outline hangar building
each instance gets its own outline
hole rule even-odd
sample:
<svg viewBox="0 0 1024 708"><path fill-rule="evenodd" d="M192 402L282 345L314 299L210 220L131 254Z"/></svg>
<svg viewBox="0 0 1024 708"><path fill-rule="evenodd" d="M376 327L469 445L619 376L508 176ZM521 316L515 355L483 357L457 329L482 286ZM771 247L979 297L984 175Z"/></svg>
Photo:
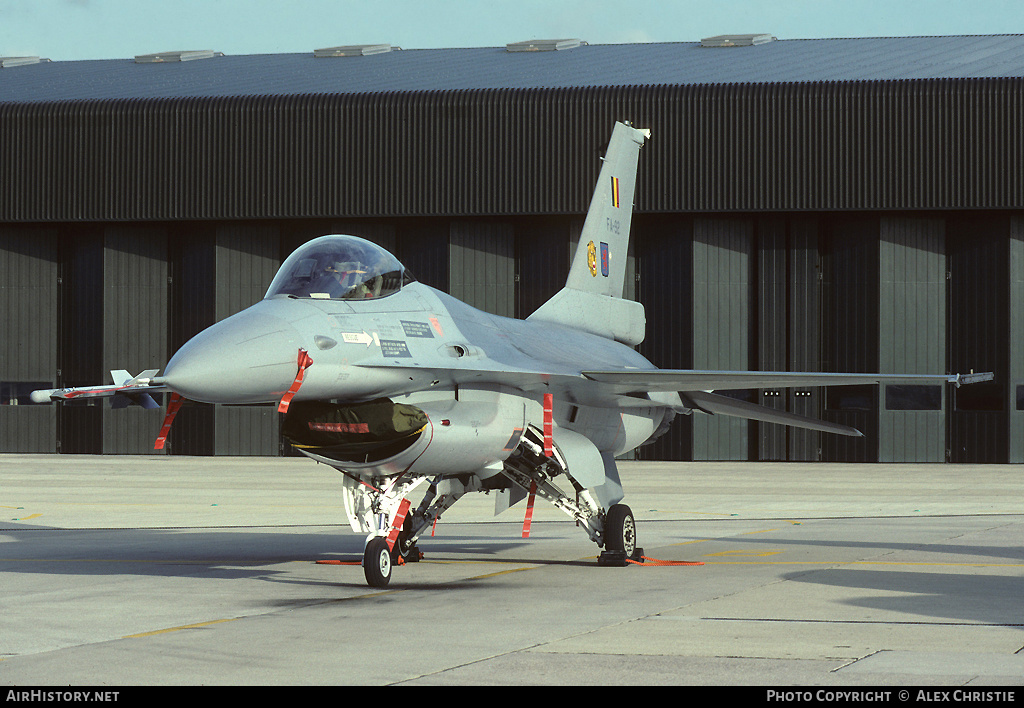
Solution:
<svg viewBox="0 0 1024 708"><path fill-rule="evenodd" d="M923 373L995 371L995 382L967 387L819 388L744 392L752 400L857 426L867 437L851 439L732 419L683 416L667 436L639 452L648 459L1024 462L1024 39L1022 35L794 40L764 34L721 37L686 43L592 45L580 40L521 42L504 47L414 50L379 43L279 55L226 56L216 51L172 52L113 60L54 62L36 57L0 57L0 452L150 453L163 416L143 409L112 410L106 405L30 405L31 389L104 383L110 370L160 368L190 335L261 298L282 258L304 240L326 233L360 234L391 249L419 279L494 313L524 317L562 285L613 120L628 120L654 134L641 156L628 293L646 305L649 331L639 350L660 367ZM274 408L192 405L179 413L166 453L175 454L287 455Z"/></svg>

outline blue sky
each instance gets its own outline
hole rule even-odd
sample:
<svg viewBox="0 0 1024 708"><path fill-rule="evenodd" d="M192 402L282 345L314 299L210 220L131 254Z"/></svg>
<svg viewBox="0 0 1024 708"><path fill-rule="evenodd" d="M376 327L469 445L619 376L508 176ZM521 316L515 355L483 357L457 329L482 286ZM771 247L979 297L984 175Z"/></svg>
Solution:
<svg viewBox="0 0 1024 708"><path fill-rule="evenodd" d="M344 44L389 43L406 49L498 46L529 39L578 37L592 44L691 41L719 34L768 32L780 39L848 37L1024 33L1024 0L634 0L251 0L0 0L0 56L38 55L55 61L104 58L126 58L149 52L207 48L229 54L297 52Z"/></svg>

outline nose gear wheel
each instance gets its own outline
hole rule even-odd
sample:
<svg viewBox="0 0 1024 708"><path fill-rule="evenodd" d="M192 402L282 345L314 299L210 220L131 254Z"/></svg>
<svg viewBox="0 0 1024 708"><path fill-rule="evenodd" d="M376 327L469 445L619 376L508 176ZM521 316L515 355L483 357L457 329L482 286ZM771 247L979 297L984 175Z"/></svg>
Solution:
<svg viewBox="0 0 1024 708"><path fill-rule="evenodd" d="M391 577L392 565L391 551L384 537L378 536L370 540L364 551L363 564L364 576L369 586L382 588L388 585Z"/></svg>

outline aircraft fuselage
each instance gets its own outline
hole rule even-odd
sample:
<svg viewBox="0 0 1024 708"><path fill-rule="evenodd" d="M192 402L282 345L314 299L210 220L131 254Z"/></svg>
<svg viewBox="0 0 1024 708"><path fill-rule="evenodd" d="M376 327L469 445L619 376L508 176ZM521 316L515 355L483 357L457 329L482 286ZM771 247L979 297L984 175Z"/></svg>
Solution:
<svg viewBox="0 0 1024 708"><path fill-rule="evenodd" d="M421 402L456 399L467 390L492 389L524 400L527 422L541 424L543 395L550 392L557 402L553 413L559 427L580 432L592 440L600 451L618 454L643 443L659 427L667 408L651 400L622 401L621 397L606 396L582 378L580 371L618 369L654 370L654 366L632 348L615 341L556 324L513 319L484 312L430 287L414 281L388 297L365 300L312 299L277 295L266 299L194 336L170 361L163 377L169 387L186 398L207 403L248 404L278 402L296 378L298 351L304 349L312 360L293 401L359 402L380 398Z"/></svg>

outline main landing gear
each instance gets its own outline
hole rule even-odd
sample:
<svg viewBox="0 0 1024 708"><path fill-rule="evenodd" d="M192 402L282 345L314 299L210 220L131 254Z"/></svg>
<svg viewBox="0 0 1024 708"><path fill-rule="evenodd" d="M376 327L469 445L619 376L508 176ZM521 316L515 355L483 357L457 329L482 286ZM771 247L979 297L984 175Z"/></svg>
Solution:
<svg viewBox="0 0 1024 708"><path fill-rule="evenodd" d="M614 504L608 511L605 518L604 529L604 549L598 560L600 566L625 566L629 560L638 561L643 554L643 549L637 547L636 525L633 515L629 507L624 504Z"/></svg>
<svg viewBox="0 0 1024 708"><path fill-rule="evenodd" d="M559 454L547 458L540 446L527 434L522 439L531 444L526 453L510 457L499 473L506 478L505 487L495 483L485 489L483 480L475 475L431 479L421 502L414 508L407 496L414 488L427 481L425 477L399 475L395 478L363 480L347 473L344 478L344 498L347 515L354 531L370 534L363 556L365 581L372 587L382 588L388 586L394 566L419 560L421 556L416 543L421 534L429 530L440 515L466 493L499 489L515 485L549 502L572 518L602 550L598 561L601 566L625 566L629 561L639 562L643 552L637 545L636 523L630 508L623 504L613 504L605 511L590 492L572 476ZM565 493L553 480L562 474L572 486L572 492ZM486 481L498 480L497 473Z"/></svg>
<svg viewBox="0 0 1024 708"><path fill-rule="evenodd" d="M637 547L637 540L635 519L629 507L624 504L616 504L609 509L604 521L604 549L597 562L602 566L626 566L629 560L639 562L644 550ZM362 564L366 581L369 586L379 588L387 587L390 581L394 565L419 559L419 550L403 533L395 543L394 549L389 548L386 536L374 536L365 547Z"/></svg>

